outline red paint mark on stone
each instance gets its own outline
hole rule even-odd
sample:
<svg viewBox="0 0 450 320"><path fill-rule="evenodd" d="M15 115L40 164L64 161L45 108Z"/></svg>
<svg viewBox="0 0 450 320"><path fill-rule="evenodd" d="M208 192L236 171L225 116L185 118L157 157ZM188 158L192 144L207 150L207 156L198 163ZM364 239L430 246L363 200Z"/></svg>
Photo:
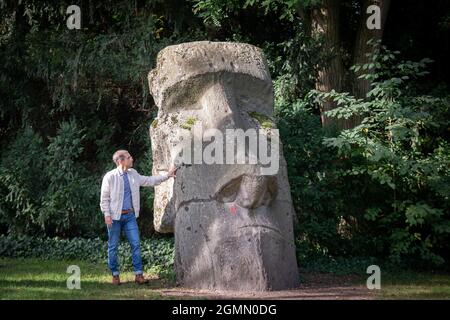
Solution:
<svg viewBox="0 0 450 320"><path fill-rule="evenodd" d="M237 209L235 204L233 204L230 206L230 210L231 214L235 214L237 213Z"/></svg>

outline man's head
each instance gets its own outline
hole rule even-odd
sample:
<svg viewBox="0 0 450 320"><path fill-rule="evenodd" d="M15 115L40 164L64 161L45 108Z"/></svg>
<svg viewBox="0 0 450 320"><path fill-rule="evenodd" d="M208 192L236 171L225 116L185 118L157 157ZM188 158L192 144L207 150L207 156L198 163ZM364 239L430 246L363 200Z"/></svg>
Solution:
<svg viewBox="0 0 450 320"><path fill-rule="evenodd" d="M133 159L132 157L127 150L117 150L113 155L113 157L112 158L114 163L119 167L119 166L123 168L131 168L133 165Z"/></svg>

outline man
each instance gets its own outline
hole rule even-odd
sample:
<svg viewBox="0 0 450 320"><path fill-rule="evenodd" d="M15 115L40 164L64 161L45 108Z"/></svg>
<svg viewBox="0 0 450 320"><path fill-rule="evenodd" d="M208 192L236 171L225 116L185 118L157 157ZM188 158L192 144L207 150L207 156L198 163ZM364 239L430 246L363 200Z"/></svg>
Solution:
<svg viewBox="0 0 450 320"><path fill-rule="evenodd" d="M141 176L133 167L133 159L127 150L117 150L113 156L113 161L118 167L106 173L103 179L101 188L100 207L103 214L108 231L108 265L112 273L112 283L116 285L120 285L119 269L117 253L120 239L121 232L124 231L132 250L132 260L136 283L141 284L148 282L144 277L140 247L139 232L136 220L139 216L140 204L140 199L139 186L154 186L158 185L171 177L175 177L176 167L171 166L167 174L155 176Z"/></svg>

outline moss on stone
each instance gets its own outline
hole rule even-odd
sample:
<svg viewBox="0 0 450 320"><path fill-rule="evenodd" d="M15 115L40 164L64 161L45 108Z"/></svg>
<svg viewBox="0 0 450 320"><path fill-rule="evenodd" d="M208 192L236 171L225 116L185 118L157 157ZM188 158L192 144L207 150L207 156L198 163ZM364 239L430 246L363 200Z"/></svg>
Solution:
<svg viewBox="0 0 450 320"><path fill-rule="evenodd" d="M185 123L181 125L181 128L189 130L192 128L197 120L195 117L189 117L185 122Z"/></svg>
<svg viewBox="0 0 450 320"><path fill-rule="evenodd" d="M269 117L263 114L257 113L259 112L251 111L253 112L248 112L250 116L251 117L259 122L262 128L267 129L275 128L275 125L272 119Z"/></svg>

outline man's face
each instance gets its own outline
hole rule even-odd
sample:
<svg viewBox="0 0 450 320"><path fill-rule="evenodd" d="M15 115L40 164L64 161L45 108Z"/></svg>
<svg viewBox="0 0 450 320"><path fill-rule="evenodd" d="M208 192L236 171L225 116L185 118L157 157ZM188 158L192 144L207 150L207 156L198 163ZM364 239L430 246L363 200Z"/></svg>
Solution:
<svg viewBox="0 0 450 320"><path fill-rule="evenodd" d="M129 168L131 168L133 165L133 159L131 155L127 152L128 153L123 153L119 159L118 162L123 165ZM123 160L121 159L122 157L123 159Z"/></svg>

